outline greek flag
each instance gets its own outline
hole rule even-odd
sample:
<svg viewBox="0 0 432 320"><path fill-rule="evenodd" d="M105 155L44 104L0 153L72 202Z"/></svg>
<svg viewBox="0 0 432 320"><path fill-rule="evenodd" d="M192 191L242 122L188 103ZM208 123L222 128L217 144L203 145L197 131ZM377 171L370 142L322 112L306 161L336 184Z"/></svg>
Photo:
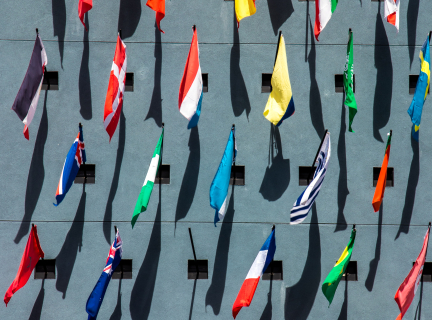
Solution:
<svg viewBox="0 0 432 320"><path fill-rule="evenodd" d="M298 224L302 222L306 217L318 194L322 185L326 172L331 153L330 138L330 134L328 131L326 135L322 144L318 157L316 161L317 167L315 171L314 176L312 181L298 198L294 204L290 214L290 224Z"/></svg>

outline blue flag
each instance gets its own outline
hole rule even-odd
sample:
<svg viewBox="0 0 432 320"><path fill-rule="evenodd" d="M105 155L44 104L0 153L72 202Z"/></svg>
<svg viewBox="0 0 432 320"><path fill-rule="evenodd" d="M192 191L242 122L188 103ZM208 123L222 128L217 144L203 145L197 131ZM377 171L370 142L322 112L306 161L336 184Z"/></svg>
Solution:
<svg viewBox="0 0 432 320"><path fill-rule="evenodd" d="M235 127L233 126L221 161L217 172L214 178L210 188L210 206L216 210L215 215L214 222L215 224L223 218L225 214L227 206L227 197L231 173L231 169L232 165L235 161L236 156L237 152L237 148L235 140Z"/></svg>
<svg viewBox="0 0 432 320"><path fill-rule="evenodd" d="M122 254L122 241L120 237L118 229L117 230L115 239L110 249L105 268L104 269L98 281L88 299L86 306L86 311L88 314L88 320L95 320L99 311L102 302L113 272L119 264L121 260Z"/></svg>
<svg viewBox="0 0 432 320"><path fill-rule="evenodd" d="M414 95L412 102L407 112L410 116L413 124L412 131L412 135L414 139L418 141L419 137L419 131L422 112L422 109L428 93L430 81L430 52L429 35L423 45L419 55L421 68Z"/></svg>

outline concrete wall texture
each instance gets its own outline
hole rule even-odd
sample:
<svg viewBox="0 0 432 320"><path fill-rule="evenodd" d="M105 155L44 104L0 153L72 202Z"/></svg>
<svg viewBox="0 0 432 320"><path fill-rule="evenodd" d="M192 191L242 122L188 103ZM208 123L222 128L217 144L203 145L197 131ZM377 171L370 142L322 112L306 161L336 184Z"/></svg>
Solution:
<svg viewBox="0 0 432 320"><path fill-rule="evenodd" d="M411 121L406 112L412 99L408 87L409 74L419 73L418 53L430 29L431 4L427 1L403 0L400 6L400 32L383 20L383 4L369 0L341 1L317 43L312 36L315 3L295 0L257 0L257 14L243 20L237 34L233 2L220 0L166 1L166 17L160 22L165 35L155 29L155 14L142 0L96 1L88 15L89 33L85 32L77 14L78 0L3 1L0 35L1 108L0 125L2 132L0 166L0 232L3 248L0 288L5 292L16 275L32 222L36 224L46 259L56 259L56 280L31 280L14 295L8 307L0 307L0 319L85 319L85 303L100 275L117 225L123 240L123 259L133 259L133 280L111 281L97 319L230 319L232 304L255 257L270 232L272 224L276 224L276 260L283 260L283 281L260 281L251 306L242 310L237 319L395 319L399 310L393 298L420 251L430 217L430 188L432 177L429 160L432 156L431 97L426 100L418 144L411 140ZM47 70L59 72L59 91L43 91L30 130L30 142L22 138L23 125L11 108L26 71L38 28L48 56ZM269 93L261 93L261 73L272 73L279 29L284 35L296 113L282 124L272 146L270 124L262 115ZM204 94L202 112L198 127L187 131L187 120L177 111L178 90L190 44L193 24L197 25L202 72L209 74L209 92ZM122 116L111 144L103 126L103 110L118 28L122 29L129 61L126 71L135 73L135 92L125 92ZM307 219L300 225L289 226L289 210L304 188L298 184L298 167L311 165L325 128L330 131L332 154L323 187ZM237 164L246 166L246 185L230 188L228 211L224 222L213 227L214 212L209 205L209 188L220 161L233 122L236 126L238 151ZM58 208L52 205L64 159L77 133L82 121L88 162L96 165L96 184L74 184ZM147 212L142 213L133 231L130 225L131 216L164 121L165 127L163 162L171 165L171 183L154 188ZM348 242L353 223L358 227L352 259L358 262L358 281L341 282L330 309L320 286ZM348 113L343 106L343 94L334 92L334 75L343 73L349 27L354 33L354 65L358 110L353 126L355 133L347 132ZM386 190L381 212L374 213L371 204L373 194L372 169L381 166L387 133L392 128L393 136L389 166L394 168L394 186ZM432 318L431 283L423 283L405 318L428 319ZM187 227L192 229L198 259L209 259L209 279L195 282L187 279L187 260L193 258Z"/></svg>

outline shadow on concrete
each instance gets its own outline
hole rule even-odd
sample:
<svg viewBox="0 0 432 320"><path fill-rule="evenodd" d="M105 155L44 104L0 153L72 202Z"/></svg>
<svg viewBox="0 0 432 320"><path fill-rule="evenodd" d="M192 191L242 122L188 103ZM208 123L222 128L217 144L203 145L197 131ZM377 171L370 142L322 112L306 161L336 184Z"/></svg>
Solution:
<svg viewBox="0 0 432 320"><path fill-rule="evenodd" d="M348 320L348 282L350 281L345 281L345 286L344 301L341 310L340 314L337 320Z"/></svg>
<svg viewBox="0 0 432 320"><path fill-rule="evenodd" d="M417 23L419 8L419 4L420 0L409 0L407 11L407 27L408 45L410 61L410 68L412 65L415 51L416 35Z"/></svg>
<svg viewBox="0 0 432 320"><path fill-rule="evenodd" d="M119 279L118 295L117 299L117 303L115 308L109 320L120 320L122 316L121 299L121 289L122 279Z"/></svg>
<svg viewBox="0 0 432 320"><path fill-rule="evenodd" d="M82 117L86 120L90 120L92 117L92 110L91 87L89 67L89 42L88 33L84 28L84 32L83 45L84 45L79 76L79 83L78 85L79 89L80 113ZM89 29L88 18L88 13L85 16L85 22Z"/></svg>
<svg viewBox="0 0 432 320"><path fill-rule="evenodd" d="M189 319L190 320L192 319L193 306L194 302L196 287L196 285L197 279L194 279L194 283L192 295L190 310Z"/></svg>
<svg viewBox="0 0 432 320"><path fill-rule="evenodd" d="M29 320L40 320L43 306L45 292L44 291L44 280L43 278L41 288L37 298L32 309L31 313L29 317Z"/></svg>
<svg viewBox="0 0 432 320"><path fill-rule="evenodd" d="M63 68L62 62L63 62L64 45L65 31L67 18L66 15L66 7L65 0L52 0L52 8L53 24L54 36L58 36L58 42L61 64L62 70Z"/></svg>
<svg viewBox="0 0 432 320"><path fill-rule="evenodd" d="M382 231L383 209L383 204L381 204L379 212L378 229L378 233L375 251L375 256L370 262L369 268L369 272L365 282L365 287L366 287L368 291L372 291L373 289L374 282L376 275L379 262L381 254L381 237Z"/></svg>
<svg viewBox="0 0 432 320"><path fill-rule="evenodd" d="M272 290L272 284L273 280L271 278L270 282L270 286L268 296L268 300L266 306L263 311L262 316L261 314L260 320L268 320L272 319L272 302L271 298Z"/></svg>
<svg viewBox="0 0 432 320"><path fill-rule="evenodd" d="M291 15L294 11L293 5L291 0L280 1L278 0L267 0L270 16L271 21L273 29L275 35L277 35L279 29Z"/></svg>
<svg viewBox="0 0 432 320"><path fill-rule="evenodd" d="M118 26L118 30L122 29L122 40L132 36L135 32L140 20L142 10L141 5L141 0L120 0L120 4Z"/></svg>

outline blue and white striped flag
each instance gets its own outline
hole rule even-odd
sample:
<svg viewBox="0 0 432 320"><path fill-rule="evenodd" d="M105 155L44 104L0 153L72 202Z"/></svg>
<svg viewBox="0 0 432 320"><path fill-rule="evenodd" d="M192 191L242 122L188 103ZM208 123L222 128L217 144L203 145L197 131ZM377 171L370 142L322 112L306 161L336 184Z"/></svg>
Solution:
<svg viewBox="0 0 432 320"><path fill-rule="evenodd" d="M314 176L312 181L298 198L294 204L290 214L290 224L298 224L302 222L306 217L317 197L323 182L326 172L331 153L330 138L330 134L328 131L320 149L318 157L316 161L317 167L315 171Z"/></svg>

